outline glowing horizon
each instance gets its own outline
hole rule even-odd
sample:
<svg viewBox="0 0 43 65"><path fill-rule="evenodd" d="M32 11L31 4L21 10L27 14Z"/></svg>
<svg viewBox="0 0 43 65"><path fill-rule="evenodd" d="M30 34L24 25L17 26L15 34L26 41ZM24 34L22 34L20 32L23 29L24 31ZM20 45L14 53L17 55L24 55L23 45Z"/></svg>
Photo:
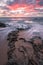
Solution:
<svg viewBox="0 0 43 65"><path fill-rule="evenodd" d="M43 2L43 0L26 0L26 2L25 2L25 0L11 0L11 1L9 0L8 3L7 0L5 0L6 1L2 0L2 1L5 1L0 4L0 7L2 7L2 11L4 12L2 14L8 15L9 16L10 15L10 16L28 16L32 14L33 15L33 13L32 12L39 12L40 11L40 13L43 12L43 4L41 5L41 2L40 1L42 1ZM20 4L19 1L24 3L22 3ZM4 11L4 7L6 11ZM15 2L12 2L15 1ZM8 9L5 8L8 8ZM1 11L1 9L0 10ZM31 13L29 14L29 13ZM27 1L28 1L28 2ZM27 2L27 3L26 2ZM6 3L7 3L7 4ZM8 4L9 3L9 4ZM28 4L27 3L28 3ZM2 5L3 4L3 5ZM8 10L9 9L9 10ZM37 14L37 13L36 14Z"/></svg>

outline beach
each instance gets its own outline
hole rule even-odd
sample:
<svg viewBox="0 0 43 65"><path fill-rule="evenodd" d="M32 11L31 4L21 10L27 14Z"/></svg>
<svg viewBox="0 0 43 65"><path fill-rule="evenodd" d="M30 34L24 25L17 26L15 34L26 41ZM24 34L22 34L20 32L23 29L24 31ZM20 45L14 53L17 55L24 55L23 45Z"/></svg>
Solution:
<svg viewBox="0 0 43 65"><path fill-rule="evenodd" d="M26 42L25 43L23 41L19 41L20 38L22 38L25 39L26 41L30 41L31 38L33 38L34 36L38 36L41 37L43 41L43 25L40 24L39 23L31 23L31 25L29 29L29 25L27 26L27 24L23 25L16 23L16 25L14 25L14 22L12 22L13 23L12 25L9 23L11 26L8 25L7 27L2 27L2 28L0 28L0 65L6 65L7 62L8 61L8 55L7 56L8 48L9 46L8 46L8 41L7 38L8 38L8 34L11 33L12 31L18 31L19 30L19 32L18 32L18 39L17 40L18 40L18 42L15 42L15 45L16 47L19 47L20 44L22 45L23 44L25 46L27 44L28 47L28 43ZM15 51L16 52L16 50ZM30 51L29 51L30 52ZM19 54L19 53L18 53ZM30 53L31 54L31 53Z"/></svg>

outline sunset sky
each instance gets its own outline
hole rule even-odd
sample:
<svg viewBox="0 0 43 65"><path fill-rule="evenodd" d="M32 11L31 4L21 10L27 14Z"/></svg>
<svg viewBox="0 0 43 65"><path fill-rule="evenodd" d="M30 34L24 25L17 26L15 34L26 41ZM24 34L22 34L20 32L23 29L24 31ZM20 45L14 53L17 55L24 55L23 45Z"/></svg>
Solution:
<svg viewBox="0 0 43 65"><path fill-rule="evenodd" d="M28 14L28 12L39 12L37 11L43 12L43 0L0 0L0 11L2 7L2 10L6 9L8 12L10 9L10 14L11 12L15 12L15 11L21 14L18 15L22 14L20 15L24 14L23 13ZM27 13L25 13L25 12L26 12Z"/></svg>

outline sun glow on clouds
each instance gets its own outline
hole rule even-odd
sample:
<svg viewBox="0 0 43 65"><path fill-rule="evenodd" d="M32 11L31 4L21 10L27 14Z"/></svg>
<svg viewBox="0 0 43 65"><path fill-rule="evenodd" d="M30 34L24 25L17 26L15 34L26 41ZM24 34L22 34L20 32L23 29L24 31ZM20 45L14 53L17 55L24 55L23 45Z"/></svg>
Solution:
<svg viewBox="0 0 43 65"><path fill-rule="evenodd" d="M25 11L29 12L34 10L34 6L33 5L29 5L23 4L22 5L16 4L17 5L7 6L10 10L14 10L15 12L15 10L22 11L20 10Z"/></svg>
<svg viewBox="0 0 43 65"><path fill-rule="evenodd" d="M36 4L28 4L24 3L23 5L23 3L21 4L15 3L17 4L13 3L14 4L9 3L11 4L9 5L4 2L8 1L6 0L5 1L3 0L4 1L1 5L0 3L0 6L5 6L11 11L7 12L10 13L11 16L18 16L16 17L23 16L28 16L32 13L30 12L38 12L38 11L43 9L43 6L42 6L38 3L42 0L36 0ZM8 0L12 2L14 1L12 0ZM35 0L32 1L34 2ZM25 1L26 0L24 0L24 1ZM36 9L35 10L35 8L36 8Z"/></svg>
<svg viewBox="0 0 43 65"><path fill-rule="evenodd" d="M40 8L40 7L43 7L43 5L42 6L39 4L38 4L43 2L43 0L31 0L33 2L33 4L27 4L25 3L23 4L23 3L22 4L18 4L18 3L15 4L14 2L13 4L8 6L9 9L14 10L20 7L23 7L23 8L26 7L27 8L27 11L34 10L34 7L39 7ZM30 0L27 0L27 1L30 1ZM25 0L24 1L25 2ZM13 0L12 0L13 1ZM19 1L19 0L18 1ZM20 0L21 1L21 0Z"/></svg>
<svg viewBox="0 0 43 65"><path fill-rule="evenodd" d="M9 11L14 14L14 16L18 17L29 16L35 14L31 12L37 12L39 11L35 10L35 6L36 7L36 8L41 6L37 5L37 6L32 5L31 3L31 5L29 4L30 5L25 4L19 5L21 4L16 4L15 6L14 4L10 6L7 7L11 10Z"/></svg>
<svg viewBox="0 0 43 65"><path fill-rule="evenodd" d="M25 8L21 7L20 7L15 10L14 10L9 11L13 13L24 14L25 12Z"/></svg>
<svg viewBox="0 0 43 65"><path fill-rule="evenodd" d="M9 7L11 11L9 12L14 13L15 16L18 17L29 16L30 14L28 13L36 11L34 10L34 6L30 5L29 6L25 4L21 5L22 6L18 5L17 5L10 7ZM12 7L13 7L13 8L12 9Z"/></svg>

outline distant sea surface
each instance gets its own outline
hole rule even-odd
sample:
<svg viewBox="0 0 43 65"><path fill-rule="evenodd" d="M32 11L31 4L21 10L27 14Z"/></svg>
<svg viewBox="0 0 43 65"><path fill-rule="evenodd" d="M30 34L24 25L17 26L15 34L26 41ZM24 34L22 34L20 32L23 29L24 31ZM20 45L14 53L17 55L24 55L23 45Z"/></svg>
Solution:
<svg viewBox="0 0 43 65"><path fill-rule="evenodd" d="M22 24L24 21L30 21L37 22L41 24L43 24L43 17L0 17L0 22L6 23L4 22L10 22L15 21L13 22L21 20L20 21L22 20Z"/></svg>

